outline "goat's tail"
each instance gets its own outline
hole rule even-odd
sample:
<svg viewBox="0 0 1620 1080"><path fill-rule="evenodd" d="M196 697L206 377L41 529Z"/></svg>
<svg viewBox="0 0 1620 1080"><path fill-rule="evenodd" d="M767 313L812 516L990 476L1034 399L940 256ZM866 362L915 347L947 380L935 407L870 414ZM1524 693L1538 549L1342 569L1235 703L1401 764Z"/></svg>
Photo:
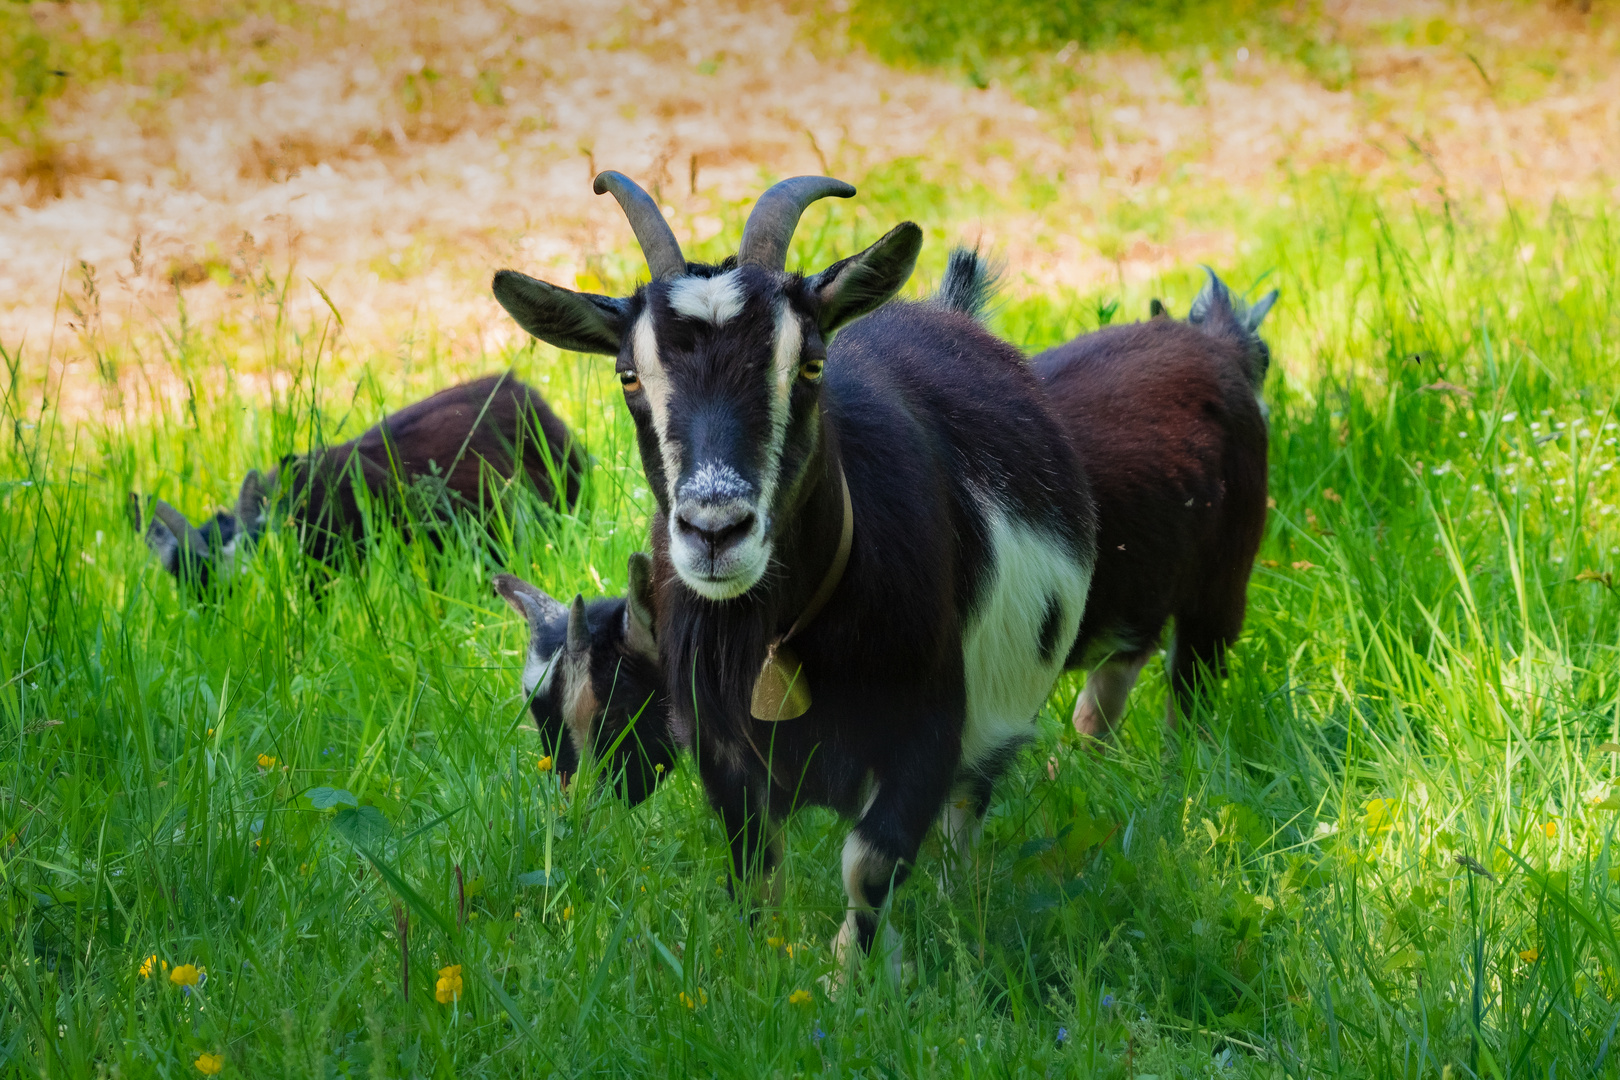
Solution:
<svg viewBox="0 0 1620 1080"><path fill-rule="evenodd" d="M950 252L946 269L932 302L943 309L964 314L982 323L999 288L1001 267L982 256L977 248L956 247Z"/></svg>
<svg viewBox="0 0 1620 1080"><path fill-rule="evenodd" d="M1205 333L1231 340L1244 347L1248 379L1258 394L1270 364L1269 348L1258 332L1260 325L1278 298L1278 290L1273 289L1252 306L1234 295L1210 268L1204 266L1208 279L1189 309L1187 323L1200 327Z"/></svg>

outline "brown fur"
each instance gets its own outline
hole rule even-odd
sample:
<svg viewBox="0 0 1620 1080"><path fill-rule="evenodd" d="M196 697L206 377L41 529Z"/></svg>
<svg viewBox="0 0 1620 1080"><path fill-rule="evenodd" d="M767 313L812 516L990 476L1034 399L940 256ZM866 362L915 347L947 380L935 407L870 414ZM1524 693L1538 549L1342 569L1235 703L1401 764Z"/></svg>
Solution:
<svg viewBox="0 0 1620 1080"><path fill-rule="evenodd" d="M1158 316L1148 322L1105 328L1037 355L1032 362L1086 469L1099 512L1098 556L1085 614L1069 660L1070 666L1092 666L1109 658L1138 665L1158 644L1165 622L1173 615L1177 627L1169 664L1176 705L1184 714L1204 673L1222 674L1226 652L1243 627L1249 573L1264 530L1267 488L1267 427L1256 396L1254 340L1217 322L1202 326Z"/></svg>
<svg viewBox="0 0 1620 1080"><path fill-rule="evenodd" d="M294 494L292 517L302 526L315 526L307 538L313 556L325 559L333 543L359 538L364 525L348 471L355 470L373 497L391 500L397 491L395 479L409 485L430 477L442 484L442 492L428 490L436 504L441 494L451 505L433 508L487 507L495 493L489 488L521 471L534 492L546 503L557 504L556 478L564 481L563 506L572 506L578 497L583 460L566 426L537 392L507 372L451 387L390 415L353 440L284 464L281 485ZM268 487L274 491L277 478L273 475ZM244 518L252 508L243 505Z"/></svg>

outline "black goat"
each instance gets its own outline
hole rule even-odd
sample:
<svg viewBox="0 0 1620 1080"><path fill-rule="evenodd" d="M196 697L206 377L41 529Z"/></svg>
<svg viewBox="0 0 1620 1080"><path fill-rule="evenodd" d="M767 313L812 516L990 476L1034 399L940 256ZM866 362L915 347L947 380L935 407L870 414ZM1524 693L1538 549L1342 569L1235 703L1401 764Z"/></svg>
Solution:
<svg viewBox="0 0 1620 1080"><path fill-rule="evenodd" d="M523 673L523 688L545 748L555 756L557 772L566 783L579 768L587 747L631 806L641 803L674 765L678 746L669 723L668 700L656 644L650 558L638 552L628 560L629 589L625 597L585 601L578 594L567 607L519 577L500 573L493 580L495 592L527 620L530 632Z"/></svg>
<svg viewBox="0 0 1620 1080"><path fill-rule="evenodd" d="M1172 691L1168 720L1188 711L1204 677L1224 674L1226 650L1242 630L1248 581L1264 529L1267 493L1267 423L1259 394L1269 363L1269 351L1257 330L1278 295L1274 290L1251 308L1240 302L1211 271L1185 322L1173 319L1157 300L1150 321L1101 329L1039 354L1031 362L1086 469L1099 510L1098 557L1088 604L1067 665L1092 668L1073 715L1080 732L1105 737L1123 712L1125 700L1173 615L1176 627L1167 662Z"/></svg>
<svg viewBox="0 0 1620 1080"><path fill-rule="evenodd" d="M1093 667L1075 714L1077 728L1102 737L1118 717L1143 660L1156 647L1168 616L1178 616L1178 634L1171 665L1175 688L1170 715L1187 710L1197 676L1216 670L1242 619L1241 586L1234 612L1232 582L1247 580L1265 513L1265 438L1253 399L1270 358L1257 330L1276 298L1275 291L1248 309L1212 273L1187 322L1174 329L1084 336L1037 358L1058 396L1057 415L1080 452L1096 501L1100 536L1107 537L1081 627L1069 655L1070 667ZM669 697L660 684L650 563L639 553L631 557L628 596L587 603L589 634L576 635L573 659L565 659L567 608L546 596L520 604L513 591L532 588L512 577L496 577L496 591L530 620L531 634L524 681L540 731L564 746L558 757L572 773L580 746L595 746L612 776L622 775L633 805L671 765L678 739L669 726ZM980 319L994 291L994 275L973 252L954 251L934 303ZM1213 641L1192 636L1200 611L1219 611L1229 632ZM1189 485L1211 488L1222 501L1220 510L1194 505L1193 528L1187 528ZM1107 654L1103 643L1132 642L1125 656ZM1188 447L1228 447L1214 454L1188 454ZM1214 408L1207 401L1210 385L1225 391ZM1165 306L1154 301L1152 319L1169 320ZM1237 371L1242 383L1219 374ZM573 675L548 674L561 666Z"/></svg>
<svg viewBox="0 0 1620 1080"><path fill-rule="evenodd" d="M345 547L355 547L366 527L355 485L360 483L398 525L409 516L428 521L459 510L487 506L496 493L488 489L491 477L508 481L520 472L541 500L555 504L571 507L577 499L586 462L567 428L537 391L507 373L454 386L399 410L351 441L301 456L289 456L267 478L254 469L244 479L236 506L195 527L165 501L153 499L145 526L146 542L168 572L200 588L232 571L274 518L296 526L306 555L328 563ZM136 530L142 530L141 504L133 494L129 510ZM404 495L421 497L414 516L407 512Z"/></svg>
<svg viewBox="0 0 1620 1080"><path fill-rule="evenodd" d="M1095 555L1093 510L1083 471L1021 355L967 316L933 304L887 303L913 271L922 231L904 222L864 251L811 276L784 273L786 249L804 207L820 197L854 195L850 186L819 176L784 180L761 197L748 217L738 255L717 266L689 264L649 195L616 173L595 184L618 197L648 258L653 280L628 299L579 294L506 270L494 279L495 296L526 330L560 348L614 355L657 508L653 523L658 640L677 729L692 730L700 775L728 838L737 875L770 874L779 858L779 819L797 805L821 803L857 820L844 849L843 878L850 906L838 944L871 947L884 901L908 873L925 833L956 789L954 834L967 836L988 802L993 780L1032 728L1080 623ZM808 711L772 711L793 695L768 693L772 672L809 688Z"/></svg>

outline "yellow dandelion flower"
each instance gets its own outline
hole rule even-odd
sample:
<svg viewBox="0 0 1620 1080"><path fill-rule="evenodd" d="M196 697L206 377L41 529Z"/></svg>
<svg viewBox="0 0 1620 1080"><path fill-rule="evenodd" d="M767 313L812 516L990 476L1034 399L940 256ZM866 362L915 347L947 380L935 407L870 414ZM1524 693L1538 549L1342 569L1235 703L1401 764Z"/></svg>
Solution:
<svg viewBox="0 0 1620 1080"><path fill-rule="evenodd" d="M267 770L272 769L275 765L277 760L275 757L262 753L257 756L257 763L260 768Z"/></svg>
<svg viewBox="0 0 1620 1080"><path fill-rule="evenodd" d="M1397 806L1396 801L1389 799L1372 799L1364 807L1364 827L1369 834L1376 834L1388 831L1394 825L1394 817Z"/></svg>
<svg viewBox="0 0 1620 1080"><path fill-rule="evenodd" d="M573 908L570 906L565 906L562 912L562 918L566 921L572 919L573 913Z"/></svg>
<svg viewBox="0 0 1620 1080"><path fill-rule="evenodd" d="M784 939L779 936L771 936L766 939L766 943L769 948L778 949L784 945Z"/></svg>
<svg viewBox="0 0 1620 1080"><path fill-rule="evenodd" d="M442 1004L449 1004L460 997L463 987L463 980L461 974L461 965L451 965L440 970L436 986L435 995L437 1001Z"/></svg>
<svg viewBox="0 0 1620 1080"><path fill-rule="evenodd" d="M1539 948L1532 947L1519 952L1519 958L1526 963L1535 963L1539 958Z"/></svg>
<svg viewBox="0 0 1620 1080"><path fill-rule="evenodd" d="M1546 822L1542 827L1543 832L1548 839L1555 839L1558 833L1559 827L1556 818Z"/></svg>
<svg viewBox="0 0 1620 1080"><path fill-rule="evenodd" d="M192 964L183 964L175 967L169 973L169 978L172 983L182 987L199 985L204 970Z"/></svg>
<svg viewBox="0 0 1620 1080"><path fill-rule="evenodd" d="M223 1054L214 1054L202 1052L195 1062L195 1066L202 1074L211 1076L221 1072L224 1065L225 1059Z"/></svg>
<svg viewBox="0 0 1620 1080"><path fill-rule="evenodd" d="M551 771L553 767L553 759L551 755L546 755L539 758L536 763L537 772L546 773Z"/></svg>
<svg viewBox="0 0 1620 1080"><path fill-rule="evenodd" d="M792 992L788 998L789 1003L793 1005L804 1005L809 1004L812 1000L812 994L807 990L803 989L799 989Z"/></svg>
<svg viewBox="0 0 1620 1080"><path fill-rule="evenodd" d="M706 1005L708 1000L705 990L699 989L697 998L694 998L683 991L678 996L678 1000L690 1010L695 1010L700 1005Z"/></svg>
<svg viewBox="0 0 1620 1080"><path fill-rule="evenodd" d="M149 979L158 959L155 954L144 959L139 968L139 975L145 979Z"/></svg>

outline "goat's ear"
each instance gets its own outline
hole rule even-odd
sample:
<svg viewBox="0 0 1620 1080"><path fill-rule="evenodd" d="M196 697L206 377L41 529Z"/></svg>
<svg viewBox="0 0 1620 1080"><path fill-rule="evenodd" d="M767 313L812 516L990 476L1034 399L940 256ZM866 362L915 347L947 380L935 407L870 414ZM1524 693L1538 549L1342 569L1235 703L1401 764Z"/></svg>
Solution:
<svg viewBox="0 0 1620 1080"><path fill-rule="evenodd" d="M1251 334L1257 332L1261 323L1272 308L1279 297L1279 290L1274 289L1247 310L1244 317L1245 325Z"/></svg>
<svg viewBox="0 0 1620 1080"><path fill-rule="evenodd" d="M241 525L251 536L257 536L262 527L264 510L266 499L266 485L263 475L255 468L245 476L239 492L236 509L236 514Z"/></svg>
<svg viewBox="0 0 1620 1080"><path fill-rule="evenodd" d="M861 253L836 263L808 279L807 285L818 302L818 324L824 335L886 303L906 283L914 269L923 238L921 229L915 223L903 222Z"/></svg>
<svg viewBox="0 0 1620 1080"><path fill-rule="evenodd" d="M517 612L525 617L532 630L566 616L567 610L563 605L523 579L507 574L497 574L493 579L494 590Z"/></svg>
<svg viewBox="0 0 1620 1080"><path fill-rule="evenodd" d="M1172 317L1163 302L1158 298L1153 298L1150 302L1150 319L1157 320L1161 320L1168 319Z"/></svg>
<svg viewBox="0 0 1620 1080"><path fill-rule="evenodd" d="M564 350L617 356L625 331L629 301L595 294L574 292L511 270L501 270L495 274L492 285L495 298L522 328L534 336Z"/></svg>
<svg viewBox="0 0 1620 1080"><path fill-rule="evenodd" d="M633 652L648 660L657 663L658 656L652 560L643 552L633 552L628 559L628 588L625 616L625 638L627 647Z"/></svg>

